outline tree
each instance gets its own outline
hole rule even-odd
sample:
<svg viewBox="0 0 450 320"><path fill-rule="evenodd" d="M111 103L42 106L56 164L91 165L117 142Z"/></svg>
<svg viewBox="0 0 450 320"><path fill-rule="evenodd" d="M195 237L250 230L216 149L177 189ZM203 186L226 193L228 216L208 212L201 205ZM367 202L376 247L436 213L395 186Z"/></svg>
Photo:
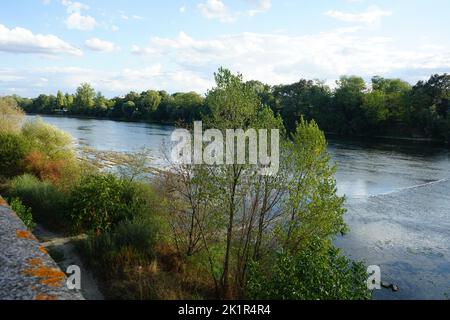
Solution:
<svg viewBox="0 0 450 320"><path fill-rule="evenodd" d="M66 106L66 101L65 97L61 91L59 91L57 92L56 103L56 108L60 110L64 109Z"/></svg>
<svg viewBox="0 0 450 320"><path fill-rule="evenodd" d="M336 126L340 133L362 133L364 126L364 118L362 108L364 93L366 89L366 84L362 78L354 76L342 76L337 83L338 86L334 93L333 101L332 101L334 110L336 114Z"/></svg>
<svg viewBox="0 0 450 320"><path fill-rule="evenodd" d="M364 96L363 101L362 109L363 109L368 122L372 128L378 128L388 119L389 115L389 111L387 105L387 101L386 94L380 91L375 91L368 93Z"/></svg>
<svg viewBox="0 0 450 320"><path fill-rule="evenodd" d="M127 118L131 118L133 115L133 113L137 110L136 108L136 104L132 101L126 101L126 102L122 104L122 112Z"/></svg>
<svg viewBox="0 0 450 320"><path fill-rule="evenodd" d="M296 122L302 115L305 119L310 120L314 119L321 120L325 126L327 123L327 119L323 116L328 114L328 108L330 103L331 95L330 89L321 82L317 81L303 80L303 79L298 82L290 85L282 85L274 87L274 95L280 106L279 109L282 116L285 122L286 127L289 132L293 132L296 127Z"/></svg>
<svg viewBox="0 0 450 320"><path fill-rule="evenodd" d="M87 114L92 111L95 103L94 100L96 94L95 91L89 84L85 83L78 87L74 99L73 106L71 111L77 114Z"/></svg>
<svg viewBox="0 0 450 320"><path fill-rule="evenodd" d="M169 214L175 243L181 255L206 257L203 265L209 266L209 271L219 298L233 298L245 296L251 263L274 263L271 259L277 250L285 250L293 257L316 240L325 246L334 235L345 231L343 199L336 195L336 183L333 176L335 168L328 165L330 159L326 152L326 139L315 123L302 120L291 140L282 140L280 166L278 174L266 177L259 174L262 165L249 163L185 165L179 165L166 176L166 189L170 195L167 201L172 207ZM216 86L207 93L206 102L209 112L204 125L225 133L226 129L279 129L284 138L282 117L276 117L271 109L261 104L254 87L242 81L242 76L233 74L224 68L215 74Z"/></svg>
<svg viewBox="0 0 450 320"><path fill-rule="evenodd" d="M94 100L95 106L95 111L96 115L101 116L107 115L106 114L108 107L108 102L106 98L100 93L102 92L98 92Z"/></svg>
<svg viewBox="0 0 450 320"><path fill-rule="evenodd" d="M162 100L160 95L157 91L151 90L147 90L149 91L143 92L141 94L139 100L138 107L140 112L147 118L152 114L155 113L159 106Z"/></svg>

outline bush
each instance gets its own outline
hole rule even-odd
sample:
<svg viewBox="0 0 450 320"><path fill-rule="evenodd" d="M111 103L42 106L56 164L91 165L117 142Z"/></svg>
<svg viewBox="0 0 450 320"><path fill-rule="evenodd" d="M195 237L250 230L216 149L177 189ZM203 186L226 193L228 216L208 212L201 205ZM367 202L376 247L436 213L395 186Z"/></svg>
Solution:
<svg viewBox="0 0 450 320"><path fill-rule="evenodd" d="M127 249L138 254L140 258L135 262L139 265L139 259L143 263L154 258L154 248L157 237L157 227L151 223L140 219L129 221L123 221L109 231L98 235L92 234L89 239L86 246L86 252L89 256L106 260L112 259L113 260Z"/></svg>
<svg viewBox="0 0 450 320"><path fill-rule="evenodd" d="M47 182L43 182L34 176L28 174L17 177L11 181L10 188L8 193L10 197L15 197L20 198L24 205L31 208L36 221L45 225L55 227L61 227L65 226L65 220L66 204L65 195L53 185Z"/></svg>
<svg viewBox="0 0 450 320"><path fill-rule="evenodd" d="M26 122L22 128L22 134L29 142L31 146L31 149L36 150L45 155L48 160L60 160L73 159L75 154L72 143L72 137L68 134L61 130L44 122L39 118Z"/></svg>
<svg viewBox="0 0 450 320"><path fill-rule="evenodd" d="M31 208L26 208L28 207L24 206L21 200L17 198L14 198L14 199L10 201L10 206L12 210L16 212L16 213L23 222L27 228L31 231L35 228L35 224L33 221L32 211Z"/></svg>
<svg viewBox="0 0 450 320"><path fill-rule="evenodd" d="M111 174L96 173L98 174L90 174L82 178L79 184L73 188L70 201L72 207L71 216L72 221L76 229L100 232L108 230L124 220L130 220L144 211L147 206L147 202L139 185L127 180L120 179Z"/></svg>
<svg viewBox="0 0 450 320"><path fill-rule="evenodd" d="M323 248L313 245L294 256L282 252L277 255L275 262L265 269L263 263L253 263L250 272L247 291L249 298L254 299L303 300L363 300L372 298L366 283L367 275L363 263L352 262L340 254L339 250L331 246Z"/></svg>
<svg viewBox="0 0 450 320"><path fill-rule="evenodd" d="M10 97L0 97L0 133L7 133L18 132L22 123L24 116L24 112L18 107L16 102L14 98Z"/></svg>
<svg viewBox="0 0 450 320"><path fill-rule="evenodd" d="M21 173L22 173L23 164L23 160L29 149L29 145L25 139L21 135L10 133L0 132L0 176L8 177L12 177Z"/></svg>
<svg viewBox="0 0 450 320"><path fill-rule="evenodd" d="M50 160L46 159L45 155L38 151L34 150L25 156L24 163L27 172L33 174L39 178L44 181L48 181L54 184L59 182L61 178L61 174L64 164L63 160Z"/></svg>

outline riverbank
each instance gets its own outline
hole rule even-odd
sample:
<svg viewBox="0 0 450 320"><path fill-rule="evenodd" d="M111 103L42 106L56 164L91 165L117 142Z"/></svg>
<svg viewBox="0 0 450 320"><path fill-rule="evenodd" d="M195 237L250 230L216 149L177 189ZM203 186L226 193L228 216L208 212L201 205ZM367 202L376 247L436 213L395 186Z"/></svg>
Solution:
<svg viewBox="0 0 450 320"><path fill-rule="evenodd" d="M335 138L353 140L357 141L376 140L386 140L402 142L421 143L432 143L433 145L446 147L450 148L450 141L448 141L430 138L415 136L399 136L385 135L387 136L379 135L372 136L364 135L344 135L333 132L325 132L326 138ZM26 114L30 116L41 116L59 118L66 118L90 120L101 120L128 123L136 123L153 124L165 126L175 126L176 122L167 121L130 119L122 118L117 118L99 117L82 115L62 114L50 114L28 113Z"/></svg>

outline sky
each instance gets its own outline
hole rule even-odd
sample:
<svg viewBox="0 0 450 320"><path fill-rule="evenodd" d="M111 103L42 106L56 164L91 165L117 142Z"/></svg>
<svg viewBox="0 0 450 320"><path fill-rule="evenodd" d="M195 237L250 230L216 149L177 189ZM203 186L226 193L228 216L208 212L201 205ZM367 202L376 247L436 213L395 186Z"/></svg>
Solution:
<svg viewBox="0 0 450 320"><path fill-rule="evenodd" d="M204 93L214 85L213 73L221 66L243 74L245 80L258 80L270 84L291 83L303 78L321 80L332 86L341 75L358 75L369 81L373 75L401 78L412 83L424 79L435 73L450 72L450 1L446 0L177 0L162 1L144 0L21 0L0 2L0 95L16 94L25 97L34 97L42 93L55 94L59 89L65 92L74 92L79 84L87 82L108 97L125 94L129 91L164 90L169 92L192 91Z"/></svg>

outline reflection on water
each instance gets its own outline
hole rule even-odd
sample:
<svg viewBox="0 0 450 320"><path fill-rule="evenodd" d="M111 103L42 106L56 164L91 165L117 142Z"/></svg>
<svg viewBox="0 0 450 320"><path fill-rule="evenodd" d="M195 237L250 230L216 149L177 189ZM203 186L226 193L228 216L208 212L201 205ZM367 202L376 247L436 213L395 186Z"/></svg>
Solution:
<svg viewBox="0 0 450 320"><path fill-rule="evenodd" d="M334 162L338 165L337 178L339 193L347 197L347 206L346 221L350 228L350 233L334 241L350 257L361 260L370 265L377 265L381 266L383 281L399 285L401 291L394 293L387 290L377 291L374 297L382 299L402 299L406 298L427 299L443 299L445 293L450 292L450 154L448 150L424 144L381 142L366 142L329 139L329 149ZM101 150L107 150L131 152L146 147L150 149L155 157L161 159L162 143L168 143L173 127L154 124L115 122L103 120L87 120L59 117L44 117L45 121L57 126L73 135L78 145L91 147Z"/></svg>

